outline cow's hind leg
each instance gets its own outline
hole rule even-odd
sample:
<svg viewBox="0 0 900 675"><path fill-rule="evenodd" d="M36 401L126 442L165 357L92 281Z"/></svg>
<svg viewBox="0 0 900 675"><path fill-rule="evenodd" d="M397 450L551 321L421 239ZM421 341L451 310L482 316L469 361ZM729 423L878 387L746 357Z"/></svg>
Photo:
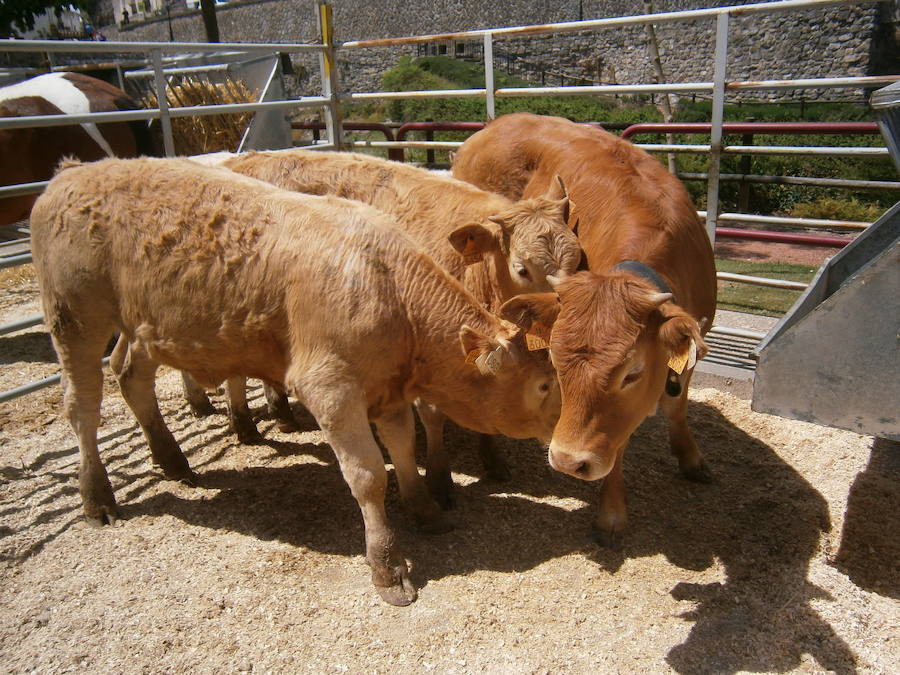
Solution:
<svg viewBox="0 0 900 675"><path fill-rule="evenodd" d="M299 429L290 406L287 395L282 391L278 391L275 387L268 383L264 382L263 386L267 404L267 409L269 417L275 419L277 427L280 432L286 433L298 431Z"/></svg>
<svg viewBox="0 0 900 675"><path fill-rule="evenodd" d="M681 380L681 389L678 396L670 396L667 392L663 394L660 402L663 410L669 421L669 428L670 448L678 460L681 473L688 479L700 482L712 482L712 475L702 456L692 433L687 425L688 388L693 371L688 371Z"/></svg>
<svg viewBox="0 0 900 675"><path fill-rule="evenodd" d="M182 371L182 379L184 394L191 410L196 417L204 417L212 415L216 412L205 391L193 378L190 374Z"/></svg>
<svg viewBox="0 0 900 675"><path fill-rule="evenodd" d="M234 377L226 380L228 413L230 425L241 443L252 445L261 442L262 436L251 416L246 396L246 377Z"/></svg>
<svg viewBox="0 0 900 675"><path fill-rule="evenodd" d="M379 437L387 449L394 465L402 498L407 508L411 512L421 530L430 533L443 533L454 527L446 518L418 472L415 456L415 433L413 413L410 406L406 405L384 415L375 422Z"/></svg>
<svg viewBox="0 0 900 675"><path fill-rule="evenodd" d="M196 478L172 433L165 424L159 409L155 391L155 375L158 366L140 345L130 344L121 336L111 356L110 364L119 384L123 397L139 422L150 448L152 461L162 469L166 478L195 484Z"/></svg>
<svg viewBox="0 0 900 675"><path fill-rule="evenodd" d="M445 445L443 441L443 428L447 417L434 406L426 401L418 399L415 404L416 410L425 432L426 442L426 459L425 463L426 473L425 482L432 496L445 509L455 506L454 487L451 474L451 464L454 456Z"/></svg>
<svg viewBox="0 0 900 675"><path fill-rule="evenodd" d="M337 457L343 476L359 505L364 520L366 543L366 559L372 570L372 580L381 597L391 605L407 606L417 598L417 592L410 578L408 568L397 544L395 535L387 519L384 502L387 483L387 474L381 452L370 429L366 402L356 387L351 384L336 387L332 381L326 392L320 385L312 396L303 395L299 387L292 389L304 403L316 419Z"/></svg>
<svg viewBox="0 0 900 675"><path fill-rule="evenodd" d="M112 327L83 328L63 309L52 313L46 311L52 340L60 362L64 395L64 411L78 439L80 455L79 485L85 517L91 525L115 524L118 514L115 498L106 470L100 458L97 436L100 419L103 380L102 367L103 354L112 332Z"/></svg>

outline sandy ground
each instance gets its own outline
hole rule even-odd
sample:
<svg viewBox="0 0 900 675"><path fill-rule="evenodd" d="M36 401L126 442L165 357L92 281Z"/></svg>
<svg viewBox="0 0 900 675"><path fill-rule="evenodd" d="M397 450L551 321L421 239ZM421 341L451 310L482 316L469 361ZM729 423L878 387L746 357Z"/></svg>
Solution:
<svg viewBox="0 0 900 675"><path fill-rule="evenodd" d="M146 672L571 673L897 672L900 651L900 447L868 436L753 413L747 401L710 387L691 392L690 421L717 481L707 486L681 480L667 448L665 422L651 417L635 434L626 459L630 529L620 550L600 550L589 537L597 487L552 472L543 449L533 442L499 441L514 469L511 483L483 481L472 434L453 428L448 441L458 452L456 530L436 537L417 534L399 505L393 483L387 506L420 591L418 601L405 609L385 605L370 586L360 514L314 421L296 410L305 431L287 436L263 420L264 444L240 446L226 428L224 414L194 420L182 402L176 373L163 370L158 385L163 413L202 481L196 488L165 480L151 467L143 436L108 376L100 447L125 519L116 527L92 529L81 518L77 482L78 454L73 433L60 414L60 389L55 386L0 405L0 672L142 673ZM56 371L47 337L37 329L0 337L0 391ZM6 273L0 298L0 323L38 313L35 286L27 273ZM251 406L263 407L261 389L255 388Z"/></svg>

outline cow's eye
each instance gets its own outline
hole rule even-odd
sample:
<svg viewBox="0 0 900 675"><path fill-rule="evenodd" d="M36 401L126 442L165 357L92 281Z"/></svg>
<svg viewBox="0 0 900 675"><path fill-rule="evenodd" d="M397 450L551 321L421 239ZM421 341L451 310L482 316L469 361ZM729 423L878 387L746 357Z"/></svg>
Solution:
<svg viewBox="0 0 900 675"><path fill-rule="evenodd" d="M545 394L549 392L550 388L550 384L546 382L539 384L539 389L540 393Z"/></svg>
<svg viewBox="0 0 900 675"><path fill-rule="evenodd" d="M529 272L526 266L520 263L515 263L514 268L517 274L522 277L529 277Z"/></svg>
<svg viewBox="0 0 900 675"><path fill-rule="evenodd" d="M629 372L623 379L622 384L623 388L637 381L642 375L643 370L641 369Z"/></svg>

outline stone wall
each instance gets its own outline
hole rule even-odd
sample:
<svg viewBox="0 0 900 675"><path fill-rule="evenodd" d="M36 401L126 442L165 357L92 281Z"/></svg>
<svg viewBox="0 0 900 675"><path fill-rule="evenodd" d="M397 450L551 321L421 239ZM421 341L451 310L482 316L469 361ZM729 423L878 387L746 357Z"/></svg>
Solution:
<svg viewBox="0 0 900 675"><path fill-rule="evenodd" d="M731 20L728 76L730 80L806 78L852 76L900 70L897 42L897 0L879 3L735 17ZM479 0L408 0L402 4L380 0L333 0L335 35L337 41L383 38L568 21L640 13L642 5L628 0L564 0L553 2L526 0L486 3ZM657 79L648 52L648 37L645 27L623 27L551 37L496 40L494 46L496 68L506 68L540 82L541 73L547 85L586 83L648 83ZM216 8L222 42L309 42L317 40L316 4L310 0L236 0ZM699 20L655 25L665 80L672 82L710 81L712 77L715 19ZM409 46L343 50L339 52L341 87L347 91L375 91L381 88L381 73L396 63L401 54L419 54L424 47ZM204 41L204 32L199 10L123 27L108 26L101 29L109 39L169 41L169 24L176 41ZM296 73L287 84L294 95L319 93L318 64L313 55L293 55ZM802 94L806 99L860 98L862 91L820 90L743 93L743 97L782 99ZM657 12L739 4L741 0L657 0L652 7ZM480 55L481 40L433 45L429 48Z"/></svg>

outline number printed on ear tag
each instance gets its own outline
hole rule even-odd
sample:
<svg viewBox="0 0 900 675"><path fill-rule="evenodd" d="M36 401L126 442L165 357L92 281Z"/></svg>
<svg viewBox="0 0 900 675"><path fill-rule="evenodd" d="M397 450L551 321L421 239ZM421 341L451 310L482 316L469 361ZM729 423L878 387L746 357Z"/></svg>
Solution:
<svg viewBox="0 0 900 675"><path fill-rule="evenodd" d="M534 351L549 348L549 343L541 337L532 334L526 333L525 338L527 347L529 351Z"/></svg>

